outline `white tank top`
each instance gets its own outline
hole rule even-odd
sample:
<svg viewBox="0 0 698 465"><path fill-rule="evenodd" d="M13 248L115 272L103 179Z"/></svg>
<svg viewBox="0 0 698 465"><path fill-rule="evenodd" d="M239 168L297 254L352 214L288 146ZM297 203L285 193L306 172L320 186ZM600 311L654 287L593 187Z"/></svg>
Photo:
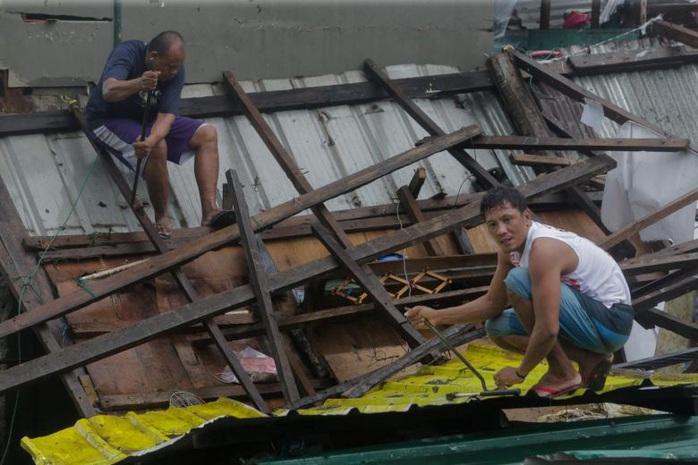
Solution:
<svg viewBox="0 0 698 465"><path fill-rule="evenodd" d="M519 259L517 252L512 253L512 262L515 266L528 267L532 245L535 240L541 237L546 237L559 240L570 246L578 256L578 266L572 273L562 276L560 280L577 289L587 296L602 303L609 309L615 303L631 304L631 298L629 288L620 268L613 258L606 252L587 239L570 232L562 230L536 222L531 223L523 253Z"/></svg>

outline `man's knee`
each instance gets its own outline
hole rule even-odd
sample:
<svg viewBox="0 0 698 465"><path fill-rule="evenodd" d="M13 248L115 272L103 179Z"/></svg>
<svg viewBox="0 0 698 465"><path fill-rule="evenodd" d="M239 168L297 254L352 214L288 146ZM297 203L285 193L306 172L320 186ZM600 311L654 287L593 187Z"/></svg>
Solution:
<svg viewBox="0 0 698 465"><path fill-rule="evenodd" d="M214 126L208 125L202 125L197 131L191 140L191 145L193 149L197 149L203 145L217 145L217 131Z"/></svg>
<svg viewBox="0 0 698 465"><path fill-rule="evenodd" d="M168 147L165 139L162 139L153 146L149 155L149 161L156 160L162 162L166 162L167 160Z"/></svg>
<svg viewBox="0 0 698 465"><path fill-rule="evenodd" d="M532 301L532 288L529 270L526 268L513 268L508 273L504 281L506 287L507 293L510 298L519 298L528 301Z"/></svg>

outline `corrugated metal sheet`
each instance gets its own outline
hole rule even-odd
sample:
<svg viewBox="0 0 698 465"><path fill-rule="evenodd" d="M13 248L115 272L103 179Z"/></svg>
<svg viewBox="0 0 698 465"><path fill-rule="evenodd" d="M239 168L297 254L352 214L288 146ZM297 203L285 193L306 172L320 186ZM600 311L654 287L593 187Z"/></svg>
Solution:
<svg viewBox="0 0 698 465"><path fill-rule="evenodd" d="M32 235L75 234L111 231L121 232L140 229L84 136L74 133L0 138L0 174L7 185L29 231ZM278 112L265 117L312 185L319 187L412 148L415 142L428 135L393 102L380 101L364 105L327 107L323 109ZM244 186L245 197L253 214L294 198L297 193L246 118L238 116L207 120L218 130L220 157L219 187L225 182L225 172L230 168L236 170ZM474 94L440 99L421 99L416 102L447 132L472 124L479 124L487 134L509 134L513 131L494 93L482 92ZM198 226L200 219L198 193L191 162L180 167L170 164L171 192L170 213L178 227ZM447 153L440 153L418 164L427 168L428 178L422 192L423 198L443 193L449 195L472 192L471 180L465 169ZM391 203L398 187L409 182L417 166L409 166L369 185L326 203L330 210ZM357 71L343 74L285 80L267 80L242 83L246 92L339 84L366 80L363 73ZM474 150L470 153L487 169L504 165L506 173L518 184L527 178L528 169L514 168L508 163L505 152ZM404 65L389 68L388 73L395 78L456 72L452 67ZM184 97L212 96L221 89L208 85L198 85L185 88ZM139 183L139 198L148 199L144 183Z"/></svg>
<svg viewBox="0 0 698 465"><path fill-rule="evenodd" d="M128 457L141 459L144 464L149 457L164 453L193 428L206 428L219 415L254 421L264 415L245 405L226 399L220 399L215 402L181 409L173 408L141 414L129 413L124 417L101 415L88 420L79 420L74 426L40 438L22 438L22 447L31 454L36 464L58 464L67 465L91 463L96 465L116 463ZM478 378L456 358L441 366L423 366L416 373L394 377L356 399L338 398L326 400L322 406L296 410L297 414L305 416L345 416L351 414L377 414L391 412L407 412L414 407L439 406L470 403L478 404L484 398L478 394L483 390ZM473 342L463 354L489 381L489 389L494 389L491 376L503 367L518 363L522 356L507 352L489 343ZM698 375L685 375L670 377L654 375L648 380L643 372L628 372L609 375L604 392L653 384L657 386L673 386L698 382ZM520 386L524 392L532 387L548 368L544 362L537 366ZM287 410L279 409L271 414L281 422L289 414ZM585 394L585 389L579 389L564 396L568 398Z"/></svg>
<svg viewBox="0 0 698 465"><path fill-rule="evenodd" d="M698 77L698 64L686 64L680 67L646 71L608 74L575 78L575 82L591 92L602 97L634 114L655 123L668 133L676 137L693 139L698 132L698 96L695 91L695 83ZM593 53L611 53L616 51L649 49L655 45L653 41L640 40L605 44L594 48ZM600 137L615 137L619 125L606 118L602 130L598 132ZM562 51L566 54L580 54L587 53L585 48L573 47Z"/></svg>

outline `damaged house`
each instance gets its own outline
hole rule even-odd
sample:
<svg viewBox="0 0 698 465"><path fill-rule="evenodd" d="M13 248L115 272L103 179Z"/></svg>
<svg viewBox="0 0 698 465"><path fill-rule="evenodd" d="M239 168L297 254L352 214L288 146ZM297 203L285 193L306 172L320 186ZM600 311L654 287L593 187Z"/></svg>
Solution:
<svg viewBox="0 0 698 465"><path fill-rule="evenodd" d="M615 456L696 458L696 322L661 309L664 303L680 297L691 300L696 287L695 176L698 160L691 136L696 133L694 93L698 32L654 17L640 39L560 49L553 60L512 46L485 57L477 46L465 52L469 66L408 64L404 57L373 56L358 44L351 53L362 54L357 66L337 72L316 63L315 74L294 77L292 59L271 73L193 57L194 82L186 87L179 113L205 120L217 128L221 155L220 202L229 213L226 224L198 228L198 196L191 166L171 167L171 214L176 226L169 240L158 236L143 184L133 193L134 179L86 136L83 110L89 86L49 92L17 85L18 72L4 69L0 137L0 224L3 315L0 332L5 353L0 388L4 396L4 453L18 463L374 463L522 463L528 457L565 451L617 450ZM608 251L619 263L631 286L636 322L631 341L617 354L605 388L597 392L582 388L554 399L529 395L535 376L508 392L495 392L492 375L512 357L487 341L480 324L418 331L405 321L404 309L420 304L442 308L483 295L492 276L497 248L483 227L478 205L485 190L498 185L516 185L541 221L579 233ZM607 403L657 410L665 413L598 420L590 426L558 422L539 428L515 419L519 411ZM58 34L70 26L53 11L50 16L4 16L10 26ZM690 341L670 353L656 354L656 327ZM492 21L490 2L472 9L474 23ZM447 56L422 56L415 52L420 63L463 63ZM238 18L240 24L262 28L249 11ZM492 32L474 31L470 42L478 46ZM279 5L260 1L252 6L260 14ZM666 374L657 370L678 365L682 374ZM539 462L569 460L551 456Z"/></svg>

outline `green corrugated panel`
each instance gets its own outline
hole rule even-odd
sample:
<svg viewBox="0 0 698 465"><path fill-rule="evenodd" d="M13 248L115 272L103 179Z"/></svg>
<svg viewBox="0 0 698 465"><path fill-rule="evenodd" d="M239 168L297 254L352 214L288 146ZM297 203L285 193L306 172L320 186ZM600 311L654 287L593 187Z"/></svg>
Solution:
<svg viewBox="0 0 698 465"><path fill-rule="evenodd" d="M670 454L677 458L698 458L698 419L663 415L657 416L602 420L580 423L548 424L514 428L499 433L479 434L417 441L384 447L372 447L334 453L326 452L320 455L289 460L266 460L257 463L281 465L398 465L455 465L459 464L478 465L519 465L528 457L554 454L567 451L571 454L606 454L610 457L654 457Z"/></svg>

